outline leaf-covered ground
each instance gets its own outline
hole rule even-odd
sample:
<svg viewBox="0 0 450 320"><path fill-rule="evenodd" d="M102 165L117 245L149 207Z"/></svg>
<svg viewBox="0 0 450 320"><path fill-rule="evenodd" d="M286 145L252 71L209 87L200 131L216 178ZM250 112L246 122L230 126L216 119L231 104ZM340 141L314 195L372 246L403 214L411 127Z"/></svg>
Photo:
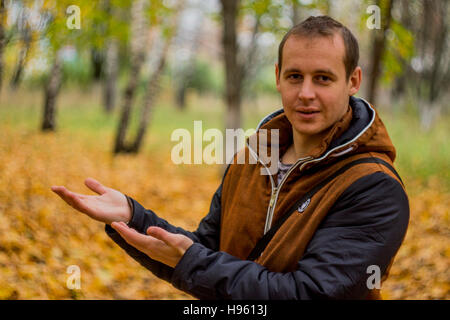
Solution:
<svg viewBox="0 0 450 320"><path fill-rule="evenodd" d="M1 130L0 149L0 299L190 299L191 297L157 278L127 255L106 236L103 224L94 221L70 208L50 190L50 185L62 185L81 193L92 193L83 184L85 177L94 177L106 185L124 192L172 223L193 231L202 217L207 213L210 200L220 181L219 167L198 165L176 166L170 160L170 146L156 150L145 149L139 156L121 156L114 158L110 155L111 137L100 134L96 136L75 136L68 133L44 134L38 132L3 126ZM439 179L431 180L428 185L416 185L414 180L404 177L410 194L411 218L408 233L391 270L389 279L383 285L382 294L385 299L450 299L450 275L449 218L450 194L443 192ZM78 265L81 271L81 290L69 290L66 285L69 275L66 269L71 265Z"/></svg>

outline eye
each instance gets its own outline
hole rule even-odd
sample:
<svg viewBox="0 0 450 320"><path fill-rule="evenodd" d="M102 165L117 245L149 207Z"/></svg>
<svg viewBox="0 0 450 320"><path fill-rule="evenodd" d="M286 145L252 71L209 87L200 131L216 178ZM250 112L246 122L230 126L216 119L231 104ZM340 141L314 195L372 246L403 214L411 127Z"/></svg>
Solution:
<svg viewBox="0 0 450 320"><path fill-rule="evenodd" d="M298 81L296 80L301 80L302 76L299 74L291 74L289 75L288 75L287 79L289 80Z"/></svg>
<svg viewBox="0 0 450 320"><path fill-rule="evenodd" d="M320 82L326 83L331 81L331 78L325 75L319 75L315 78Z"/></svg>

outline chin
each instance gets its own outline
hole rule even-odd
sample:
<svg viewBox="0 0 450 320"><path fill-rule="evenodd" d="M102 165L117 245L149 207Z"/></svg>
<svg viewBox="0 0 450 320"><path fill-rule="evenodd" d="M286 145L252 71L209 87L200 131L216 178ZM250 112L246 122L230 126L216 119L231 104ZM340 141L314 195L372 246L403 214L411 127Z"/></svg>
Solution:
<svg viewBox="0 0 450 320"><path fill-rule="evenodd" d="M298 126L294 126L295 131L299 134L305 136L311 136L316 135L322 132L324 130L321 128L319 128L315 126L310 126L300 125L302 126L296 125Z"/></svg>

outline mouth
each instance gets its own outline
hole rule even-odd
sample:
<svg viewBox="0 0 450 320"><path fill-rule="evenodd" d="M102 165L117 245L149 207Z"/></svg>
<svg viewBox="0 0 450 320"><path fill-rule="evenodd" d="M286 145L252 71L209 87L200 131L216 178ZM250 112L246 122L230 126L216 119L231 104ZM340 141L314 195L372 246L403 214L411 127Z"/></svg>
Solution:
<svg viewBox="0 0 450 320"><path fill-rule="evenodd" d="M319 113L319 111L296 111L302 114L312 114Z"/></svg>
<svg viewBox="0 0 450 320"><path fill-rule="evenodd" d="M299 107L294 110L297 112L304 113L306 114L317 113L320 111L315 107Z"/></svg>
<svg viewBox="0 0 450 320"><path fill-rule="evenodd" d="M314 116L321 112L315 108L311 107L301 107L303 108L299 108L295 109L296 114L301 118L305 120L314 118Z"/></svg>

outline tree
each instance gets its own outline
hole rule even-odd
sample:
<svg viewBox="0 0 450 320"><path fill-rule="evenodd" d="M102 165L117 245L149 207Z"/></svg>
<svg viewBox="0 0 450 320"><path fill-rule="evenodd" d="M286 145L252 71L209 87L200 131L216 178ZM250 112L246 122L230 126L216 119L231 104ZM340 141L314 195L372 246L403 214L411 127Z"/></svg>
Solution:
<svg viewBox="0 0 450 320"><path fill-rule="evenodd" d="M17 57L17 62L10 83L10 87L15 90L19 85L22 79L24 69L26 65L27 60L29 59L32 42L32 31L26 20L24 12L26 11L22 9L20 16L20 21L18 21L19 26L21 49L20 47L19 53Z"/></svg>
<svg viewBox="0 0 450 320"><path fill-rule="evenodd" d="M113 111L116 104L117 86L117 82L119 67L119 45L118 40L114 38L109 38L106 45L105 64L104 68L103 91L103 104L106 112L110 113Z"/></svg>
<svg viewBox="0 0 450 320"><path fill-rule="evenodd" d="M176 25L178 20L178 13L182 11L183 2L179 1L177 7L172 10L176 13L171 17L165 16L169 18L169 22L166 28L162 27L160 29L161 33L165 35L165 39L155 70L149 78L143 101L139 126L134 140L130 143L126 143L125 138L129 120L132 105L130 103L127 107L126 113L122 113L114 151L114 153L126 152L127 153L138 153L140 149L150 121L151 111L157 96L161 88L160 85L160 78L166 63L167 55L171 40L176 29ZM151 9L154 15L158 8L159 9L165 11L163 7L157 7L155 11ZM169 15L170 10L165 12ZM152 5L157 5L157 3L152 3Z"/></svg>
<svg viewBox="0 0 450 320"><path fill-rule="evenodd" d="M396 77L394 85L392 89L392 95L397 99L405 94L408 82L408 81L412 76L412 70L410 64L411 55L406 59L404 58L400 59L400 63L402 71L400 75ZM410 35L413 28L413 23L410 2L407 0L401 0L400 5L401 13L400 24Z"/></svg>
<svg viewBox="0 0 450 320"><path fill-rule="evenodd" d="M375 104L379 78L381 73L382 62L383 56L385 52L386 46L386 37L387 31L390 27L392 18L392 11L395 0L378 0L377 3L381 10L381 28L372 30L373 34L370 63L368 95L368 99L370 103Z"/></svg>
<svg viewBox="0 0 450 320"><path fill-rule="evenodd" d="M50 1L44 2L42 10L42 14L48 17L46 23L46 27L43 32L49 40L49 49L50 71L47 81L44 86L44 100L41 127L42 131L56 131L56 102L62 83L62 65L63 63L61 55L66 39L70 37L67 30L65 17L66 3L54 0Z"/></svg>
<svg viewBox="0 0 450 320"><path fill-rule="evenodd" d="M224 54L225 70L225 99L227 108L225 125L227 129L236 129L241 127L241 97L242 95L241 90L242 72L243 68L238 64L237 22L237 18L240 1L238 0L221 0L222 8L223 30L222 37Z"/></svg>
<svg viewBox="0 0 450 320"><path fill-rule="evenodd" d="M56 100L60 90L62 81L62 64L61 53L59 50L55 55L47 83L45 89L44 105L42 123L41 129L44 131L54 131L56 128Z"/></svg>
<svg viewBox="0 0 450 320"><path fill-rule="evenodd" d="M147 26L146 25L145 13L146 1L144 0L137 0L132 3L131 12L131 52L130 59L131 65L129 75L128 83L124 93L120 118L116 135L114 149L114 153L129 152L125 140L126 134L129 124L133 100L139 80L141 67L145 56L144 52L146 45Z"/></svg>
<svg viewBox="0 0 450 320"><path fill-rule="evenodd" d="M117 88L117 81L119 69L119 54L120 38L117 32L117 25L120 24L120 20L117 16L117 12L123 12L122 8L112 7L111 0L104 0L103 11L106 15L103 19L106 26L105 45L104 52L103 80L103 103L104 109L107 113L111 113L114 109L116 104Z"/></svg>
<svg viewBox="0 0 450 320"><path fill-rule="evenodd" d="M203 4L198 1L195 5L191 5L180 14L180 26L177 31L174 41L178 50L183 50L184 54L179 57L174 63L174 74L176 74L175 83L175 98L177 107L182 111L186 105L186 93L195 75L197 64L197 53L200 46L200 42L203 30L202 27L204 20ZM184 18L186 21L188 16L190 23L184 23Z"/></svg>
<svg viewBox="0 0 450 320"><path fill-rule="evenodd" d="M450 79L448 44L449 40L448 25L448 20L449 12L448 1L428 1L422 0L422 10L423 14L421 24L421 32L418 45L419 53L418 66L416 66L417 71L416 84L419 100L420 114L422 127L426 130L428 130L441 111L441 109L438 103L445 90Z"/></svg>
<svg viewBox="0 0 450 320"><path fill-rule="evenodd" d="M225 100L227 108L225 125L227 129L236 129L241 127L241 111L242 93L248 90L249 85L261 61L258 48L258 38L261 32L270 32L275 33L285 29L280 27L279 22L280 18L284 15L282 3L274 3L269 0L248 0L244 1L234 0L221 0L222 8L221 13L223 25L222 41L223 45L225 72ZM247 46L239 45L237 41L238 29L238 22L241 14L247 14L253 18L253 26L249 27L250 31L249 40Z"/></svg>
<svg viewBox="0 0 450 320"><path fill-rule="evenodd" d="M415 101L423 130L428 130L441 111L441 103L444 99L446 85L450 79L448 45L449 38L448 27L448 22L449 11L448 2L440 0L434 1L425 0L414 2L401 0L400 14L400 24L393 19L391 27L395 34L394 41L389 44L388 48L397 47L399 66L392 65L392 53L387 51L386 59L389 69L397 68L401 70L392 89L392 95L398 99L402 96L411 98ZM449 104L443 103L444 107Z"/></svg>
<svg viewBox="0 0 450 320"><path fill-rule="evenodd" d="M148 84L143 101L142 109L139 126L137 132L134 142L131 143L128 149L129 152L138 153L142 145L143 140L150 121L150 116L156 99L161 89L160 82L160 78L165 66L167 55L168 50L170 43L170 36L166 41L156 68L148 82Z"/></svg>

